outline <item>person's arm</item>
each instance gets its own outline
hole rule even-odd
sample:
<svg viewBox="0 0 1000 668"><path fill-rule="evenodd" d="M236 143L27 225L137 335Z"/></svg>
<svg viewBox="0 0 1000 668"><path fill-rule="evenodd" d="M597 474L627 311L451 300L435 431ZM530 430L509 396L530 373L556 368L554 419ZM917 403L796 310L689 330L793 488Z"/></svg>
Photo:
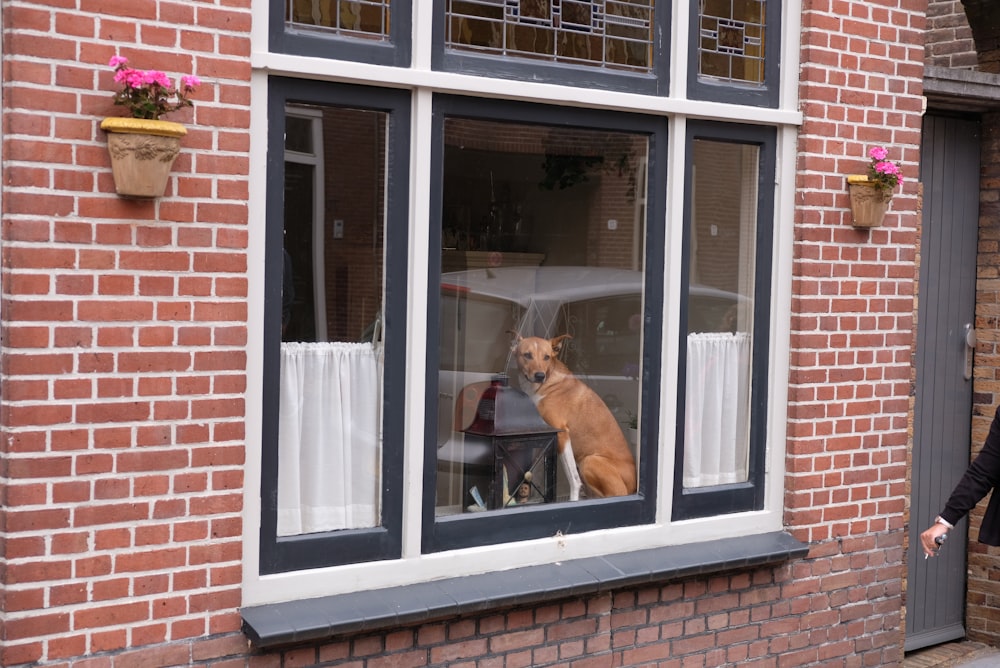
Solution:
<svg viewBox="0 0 1000 668"><path fill-rule="evenodd" d="M1000 406L996 411L983 449L970 465L950 496L944 508L931 526L920 535L921 543L926 556L935 556L938 546L934 540L944 535L968 513L992 489L1000 482Z"/></svg>

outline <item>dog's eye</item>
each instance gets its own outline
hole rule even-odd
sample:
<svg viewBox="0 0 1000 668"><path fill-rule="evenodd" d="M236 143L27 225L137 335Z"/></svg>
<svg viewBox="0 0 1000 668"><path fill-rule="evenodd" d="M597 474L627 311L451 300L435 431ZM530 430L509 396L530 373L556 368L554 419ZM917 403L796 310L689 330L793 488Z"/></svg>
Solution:
<svg viewBox="0 0 1000 668"><path fill-rule="evenodd" d="M544 357L544 361L549 361L551 359L550 356L551 355L546 354Z"/></svg>
<svg viewBox="0 0 1000 668"><path fill-rule="evenodd" d="M533 354L530 352L525 352L524 355L525 359L532 360L533 358Z"/></svg>

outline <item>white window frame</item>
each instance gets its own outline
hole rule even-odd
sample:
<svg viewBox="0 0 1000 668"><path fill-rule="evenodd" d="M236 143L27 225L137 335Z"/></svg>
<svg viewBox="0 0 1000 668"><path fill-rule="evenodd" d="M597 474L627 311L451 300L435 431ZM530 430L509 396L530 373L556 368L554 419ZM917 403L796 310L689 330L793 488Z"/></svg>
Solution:
<svg viewBox="0 0 1000 668"><path fill-rule="evenodd" d="M802 116L796 107L801 0L783 1L780 103L775 109L685 99L690 2L672 2L670 96L663 97L432 71L433 0L412 0L412 64L405 68L268 52L268 0L252 0L249 238L248 344L243 593L243 605L255 605L396 586L606 554L611 546L615 553L782 530L787 393L796 143ZM423 362L427 342L428 246L426 231L429 215L432 96L438 92L665 115L669 118L667 183L650 185L663 188L666 196L664 310L675 313L681 301L681 267L686 120L696 118L771 125L777 128L771 310L765 501L763 510L670 523L672 494L664 487L673 481L677 364L675 357L680 333L677 318L665 318L662 335L663 365L661 376L657 516L653 524L421 555L421 503L423 484L425 374ZM263 378L263 275L266 192L268 76L275 75L408 89L412 92L409 179L410 254L407 311L404 490L402 558L267 575L260 575L261 414Z"/></svg>

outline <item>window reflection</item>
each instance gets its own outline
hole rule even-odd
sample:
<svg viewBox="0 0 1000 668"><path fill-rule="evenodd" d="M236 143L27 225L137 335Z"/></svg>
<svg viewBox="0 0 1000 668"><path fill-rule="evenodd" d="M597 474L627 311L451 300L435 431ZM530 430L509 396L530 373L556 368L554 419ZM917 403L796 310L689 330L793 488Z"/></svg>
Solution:
<svg viewBox="0 0 1000 668"><path fill-rule="evenodd" d="M690 238L690 286L687 302L688 327L685 401L684 486L689 488L747 481L748 477L751 346L755 269L757 196L759 147L718 141L696 140L694 144L693 189Z"/></svg>
<svg viewBox="0 0 1000 668"><path fill-rule="evenodd" d="M386 113L369 110L297 105L288 109L285 138L284 249L282 292L282 329L279 428L278 536L377 526L379 522L381 367L378 325L382 306Z"/></svg>
<svg viewBox="0 0 1000 668"><path fill-rule="evenodd" d="M564 466L558 459L552 423L543 421L529 397L536 389L512 350L519 338L539 337L549 342L560 337L552 354L597 395L600 414L607 414L608 442L620 443L628 462L629 493L634 493L639 440L629 421L640 413L640 356L643 322L643 247L646 219L644 190L648 142L646 135L449 117L444 124L444 164L439 358L437 509L439 515L498 510L509 507L593 498L600 494L585 484L578 496ZM582 433L574 447L578 454L588 446ZM504 429L509 420L517 422L516 428Z"/></svg>

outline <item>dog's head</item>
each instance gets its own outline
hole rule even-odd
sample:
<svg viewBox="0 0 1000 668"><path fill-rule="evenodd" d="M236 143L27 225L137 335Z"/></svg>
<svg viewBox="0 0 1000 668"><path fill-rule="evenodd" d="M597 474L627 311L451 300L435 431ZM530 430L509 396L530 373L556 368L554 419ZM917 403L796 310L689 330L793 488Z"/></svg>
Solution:
<svg viewBox="0 0 1000 668"><path fill-rule="evenodd" d="M539 337L523 337L515 332L511 332L515 337L513 342L512 349L519 371L523 377L531 383L540 384L547 379L554 365L558 363L558 355L561 351L563 341L572 337L567 334L561 335L552 339L546 339Z"/></svg>

